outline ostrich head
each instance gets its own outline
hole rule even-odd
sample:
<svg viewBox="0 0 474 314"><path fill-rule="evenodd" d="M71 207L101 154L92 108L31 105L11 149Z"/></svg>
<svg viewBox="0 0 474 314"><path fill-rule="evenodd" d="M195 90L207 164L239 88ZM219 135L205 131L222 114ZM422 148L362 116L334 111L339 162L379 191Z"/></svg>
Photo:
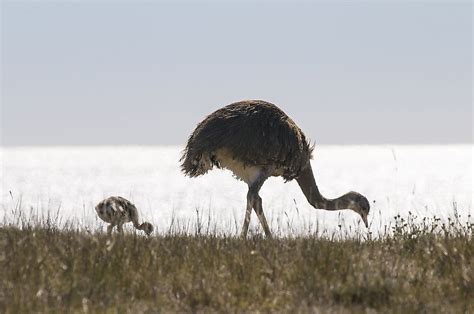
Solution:
<svg viewBox="0 0 474 314"><path fill-rule="evenodd" d="M368 216L370 209L370 205L366 197L356 192L350 192L345 195L345 197L348 202L348 208L358 213L361 217L366 227L368 228Z"/></svg>
<svg viewBox="0 0 474 314"><path fill-rule="evenodd" d="M153 225L147 222L145 222L140 225L140 230L142 230L148 235L150 235L153 231L154 230Z"/></svg>

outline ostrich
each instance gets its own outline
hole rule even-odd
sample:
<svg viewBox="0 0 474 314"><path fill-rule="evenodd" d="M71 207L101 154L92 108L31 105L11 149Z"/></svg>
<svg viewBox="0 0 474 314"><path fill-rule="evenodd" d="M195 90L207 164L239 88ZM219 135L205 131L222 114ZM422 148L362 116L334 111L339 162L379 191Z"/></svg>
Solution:
<svg viewBox="0 0 474 314"><path fill-rule="evenodd" d="M215 111L198 124L194 131L190 136L181 158L181 168L185 175L195 177L205 174L214 167L229 169L239 179L247 183L248 187L246 210L241 236L246 237L253 207L267 237L271 237L271 232L265 217L262 206L262 200L259 195L259 191L266 180L272 176L282 176L286 182L296 179L308 202L317 209L334 210L351 209L360 215L366 227L368 227L367 217L369 213L370 206L368 200L362 195L356 192L350 192L336 199L328 199L321 195L317 186L310 163L312 156L313 147L309 144L304 134L291 118L275 105L261 100L246 100L231 104Z"/></svg>
<svg viewBox="0 0 474 314"><path fill-rule="evenodd" d="M147 222L139 224L138 219L138 211L134 204L133 204L125 198L112 196L100 202L95 208L99 218L108 223L107 232L110 235L114 227L117 226L118 232L123 233L123 224L125 223L132 222L134 227L139 230L143 230L149 236L153 231L153 225Z"/></svg>

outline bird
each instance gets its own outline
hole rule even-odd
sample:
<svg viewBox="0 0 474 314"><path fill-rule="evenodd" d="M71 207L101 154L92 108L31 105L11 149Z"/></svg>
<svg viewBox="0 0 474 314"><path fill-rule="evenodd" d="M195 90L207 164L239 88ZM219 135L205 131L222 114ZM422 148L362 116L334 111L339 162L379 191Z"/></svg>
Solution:
<svg viewBox="0 0 474 314"><path fill-rule="evenodd" d="M97 214L100 219L108 223L107 231L108 235L111 235L113 229L116 225L119 233L123 233L123 224L125 223L132 222L134 227L139 230L143 230L149 236L153 231L153 225L148 222L144 222L140 225L138 221L139 217L137 207L125 198L118 196L111 196L98 203L95 208Z"/></svg>
<svg viewBox="0 0 474 314"><path fill-rule="evenodd" d="M286 182L296 180L307 200L314 208L332 211L348 209L357 212L367 228L370 205L366 197L356 192L349 192L335 199L328 199L321 195L315 180L310 162L314 148L301 130L292 119L274 104L261 100L243 100L223 107L210 114L199 123L189 137L185 148L180 159L182 172L189 177L195 177L203 175L215 167L230 170L236 178L242 180L248 185L247 200L244 220L241 232L241 237L247 237L252 209L254 210L267 237L272 237L262 206L262 199L259 194L260 189L269 177L282 177Z"/></svg>

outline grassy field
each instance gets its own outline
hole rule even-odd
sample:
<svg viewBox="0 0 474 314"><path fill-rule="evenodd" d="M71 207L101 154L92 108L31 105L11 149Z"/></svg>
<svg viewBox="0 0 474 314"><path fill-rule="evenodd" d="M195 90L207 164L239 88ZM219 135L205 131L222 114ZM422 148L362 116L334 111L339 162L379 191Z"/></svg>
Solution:
<svg viewBox="0 0 474 314"><path fill-rule="evenodd" d="M398 218L396 223L386 235L376 239L356 238L338 241L318 237L291 237L270 239L254 236L244 239L211 235L188 235L175 232L169 234L149 237L131 233L109 237L101 233L89 232L79 228L59 228L50 222L12 226L4 223L0 229L0 313L38 312L179 312L235 312L248 311L271 312L366 312L370 310L378 312L474 312L474 264L473 223L462 224L454 220L444 224L436 219L424 220L418 224Z"/></svg>

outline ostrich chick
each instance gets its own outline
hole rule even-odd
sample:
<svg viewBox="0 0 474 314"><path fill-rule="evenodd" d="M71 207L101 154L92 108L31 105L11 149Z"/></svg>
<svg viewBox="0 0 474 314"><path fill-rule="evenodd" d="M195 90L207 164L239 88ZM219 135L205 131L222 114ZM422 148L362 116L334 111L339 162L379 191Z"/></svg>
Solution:
<svg viewBox="0 0 474 314"><path fill-rule="evenodd" d="M139 218L138 211L134 204L133 204L125 198L112 196L100 202L95 208L99 218L108 223L107 232L110 235L114 227L117 226L118 232L123 233L123 224L125 223L132 222L134 227L139 230L143 230L149 236L153 231L153 225L147 222L139 224L138 220Z"/></svg>

